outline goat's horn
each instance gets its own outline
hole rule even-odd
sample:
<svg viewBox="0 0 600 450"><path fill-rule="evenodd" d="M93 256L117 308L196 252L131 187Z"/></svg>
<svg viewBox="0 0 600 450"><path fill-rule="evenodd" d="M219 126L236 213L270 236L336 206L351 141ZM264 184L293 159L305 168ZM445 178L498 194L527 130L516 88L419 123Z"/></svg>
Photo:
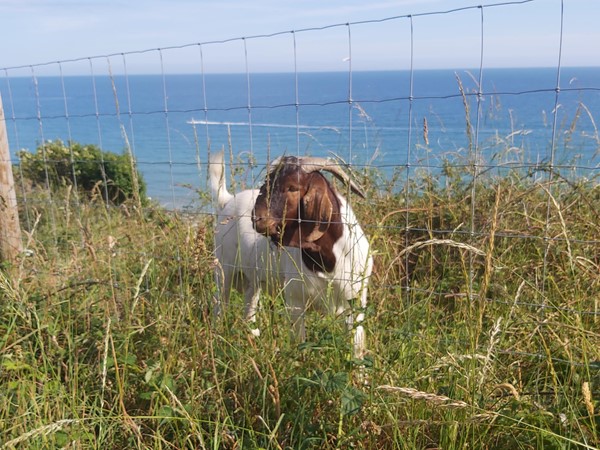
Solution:
<svg viewBox="0 0 600 450"><path fill-rule="evenodd" d="M353 192L363 198L366 197L363 191L349 176L340 166L338 163L328 158L312 157L300 157L299 161L303 169L307 172L312 172L320 170L324 170L331 173L341 181L349 185Z"/></svg>

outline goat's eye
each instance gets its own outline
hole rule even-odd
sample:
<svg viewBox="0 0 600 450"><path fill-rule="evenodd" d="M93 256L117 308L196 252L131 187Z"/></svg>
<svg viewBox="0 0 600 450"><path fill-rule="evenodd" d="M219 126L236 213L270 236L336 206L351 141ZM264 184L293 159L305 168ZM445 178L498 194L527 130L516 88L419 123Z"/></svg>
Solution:
<svg viewBox="0 0 600 450"><path fill-rule="evenodd" d="M289 187L288 185L288 192L295 192L299 191L299 187L294 185L290 185Z"/></svg>

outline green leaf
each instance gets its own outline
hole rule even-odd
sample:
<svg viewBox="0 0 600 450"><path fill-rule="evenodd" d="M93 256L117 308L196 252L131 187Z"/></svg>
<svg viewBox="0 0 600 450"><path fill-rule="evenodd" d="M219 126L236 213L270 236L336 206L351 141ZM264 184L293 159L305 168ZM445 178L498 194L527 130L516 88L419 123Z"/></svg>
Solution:
<svg viewBox="0 0 600 450"><path fill-rule="evenodd" d="M347 387L342 393L341 402L341 406L343 415L350 415L355 413L359 411L363 404L366 398L365 394L357 389L352 387Z"/></svg>
<svg viewBox="0 0 600 450"><path fill-rule="evenodd" d="M55 441L55 442L58 447L62 447L66 446L69 442L69 435L65 432L61 430L59 430L54 433Z"/></svg>

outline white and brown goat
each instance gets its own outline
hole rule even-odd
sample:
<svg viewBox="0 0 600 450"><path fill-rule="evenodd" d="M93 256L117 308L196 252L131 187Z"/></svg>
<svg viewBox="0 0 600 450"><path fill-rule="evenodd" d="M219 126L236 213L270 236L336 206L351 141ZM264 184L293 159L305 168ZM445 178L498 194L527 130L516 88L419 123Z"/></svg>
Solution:
<svg viewBox="0 0 600 450"><path fill-rule="evenodd" d="M223 153L212 156L209 172L212 190L218 202L215 249L219 265L216 272L221 294L217 304L217 312L227 302L233 287L245 294L245 318L255 323L261 289L276 295L282 288L296 336L304 342L305 336L305 313L309 307L338 316L344 315L350 328L354 326L354 355L363 359L365 350L365 334L362 324L367 303L367 287L373 264L368 241L352 209L344 197L337 192L321 171L328 171L344 182L354 192L364 198L361 190L336 163L328 159L290 156L279 158L270 166L264 183L259 190L246 190L233 194L227 192L224 174ZM353 311L359 311L354 322ZM256 328L254 334L260 334Z"/></svg>

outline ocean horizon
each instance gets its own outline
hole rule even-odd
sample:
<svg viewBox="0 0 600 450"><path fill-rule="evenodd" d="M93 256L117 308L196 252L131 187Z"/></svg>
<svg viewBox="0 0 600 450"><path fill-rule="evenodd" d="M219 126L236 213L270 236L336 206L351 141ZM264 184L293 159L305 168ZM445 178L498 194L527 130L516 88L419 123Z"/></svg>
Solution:
<svg viewBox="0 0 600 450"><path fill-rule="evenodd" d="M42 142L55 139L91 144L120 154L129 144L148 186L149 195L169 207L182 207L194 201L197 189L205 189L207 155L209 151L231 148L236 160L257 166L245 175L247 184L256 184L263 164L281 153L323 156L336 155L357 167L372 166L389 175L396 167L409 167L414 171L438 172L445 159L457 164L469 162L476 146L482 166L498 168L549 162L553 156L554 161L587 178L598 173L599 142L596 121L600 113L600 67L574 68L561 68L559 87L556 68L515 69L484 69L479 88L479 70L431 70L399 71L206 74L58 76L0 78L9 143L14 163L18 149L33 151Z"/></svg>

